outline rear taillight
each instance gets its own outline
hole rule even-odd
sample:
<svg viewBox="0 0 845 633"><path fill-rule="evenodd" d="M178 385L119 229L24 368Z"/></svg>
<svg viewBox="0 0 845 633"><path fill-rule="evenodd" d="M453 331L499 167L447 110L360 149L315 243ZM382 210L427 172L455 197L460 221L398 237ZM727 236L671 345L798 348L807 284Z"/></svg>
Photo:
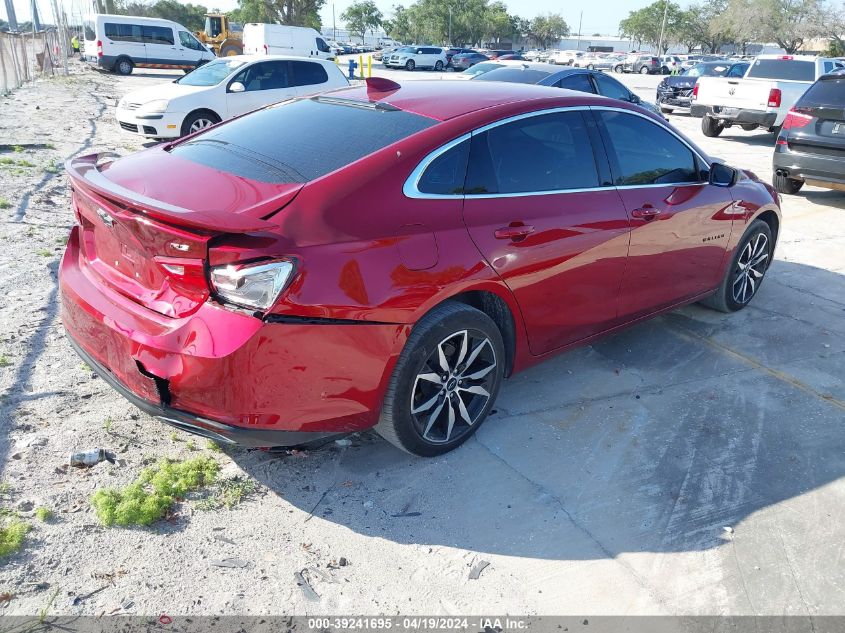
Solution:
<svg viewBox="0 0 845 633"><path fill-rule="evenodd" d="M781 106L782 94L781 90L776 88L770 90L768 101L768 107L776 108Z"/></svg>
<svg viewBox="0 0 845 633"><path fill-rule="evenodd" d="M691 99L696 100L698 96L699 87L697 82L695 86L694 86Z"/></svg>
<svg viewBox="0 0 845 633"><path fill-rule="evenodd" d="M294 263L289 260L265 261L240 264L228 264L211 268L210 273L211 284L218 297L224 301L240 306L262 310L270 309L293 275Z"/></svg>
<svg viewBox="0 0 845 633"><path fill-rule="evenodd" d="M102 41L98 40L97 41L96 45L97 47L97 56L102 58L103 54L103 48Z"/></svg>
<svg viewBox="0 0 845 633"><path fill-rule="evenodd" d="M811 115L801 112L795 108L792 108L788 113L782 125L782 130L785 130L798 128L802 128L810 124L813 118Z"/></svg>

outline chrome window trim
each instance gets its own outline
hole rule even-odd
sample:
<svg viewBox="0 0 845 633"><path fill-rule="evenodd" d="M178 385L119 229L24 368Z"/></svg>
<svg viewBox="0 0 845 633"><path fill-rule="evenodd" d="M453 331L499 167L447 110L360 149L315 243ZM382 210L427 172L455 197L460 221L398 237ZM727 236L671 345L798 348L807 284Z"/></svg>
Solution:
<svg viewBox="0 0 845 633"><path fill-rule="evenodd" d="M511 193L469 194L432 194L419 191L418 184L423 174L430 164L444 153L475 135L482 133L499 126L524 119L562 112L581 111L611 111L634 115L644 119L655 125L666 130L678 140L696 157L708 166L712 163L704 157L683 138L669 126L661 126L648 115L624 108L609 106L562 106L515 115L487 124L452 140L427 154L408 177L403 186L403 194L409 199L436 199L440 200L509 198L514 197L527 197L598 191L635 189L663 187L699 186L710 183L706 181L671 183L660 183L637 185L618 185L589 187L585 188Z"/></svg>

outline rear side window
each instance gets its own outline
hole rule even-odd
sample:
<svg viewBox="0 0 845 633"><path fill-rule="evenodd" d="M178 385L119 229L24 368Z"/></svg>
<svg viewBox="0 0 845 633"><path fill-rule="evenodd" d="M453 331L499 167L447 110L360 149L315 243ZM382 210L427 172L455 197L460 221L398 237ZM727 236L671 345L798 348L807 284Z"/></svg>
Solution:
<svg viewBox="0 0 845 633"><path fill-rule="evenodd" d="M605 126L611 149L615 185L622 186L698 182L700 178L696 159L692 151L675 136L658 125L636 115L619 112L603 111L598 113Z"/></svg>
<svg viewBox="0 0 845 633"><path fill-rule="evenodd" d="M418 183L417 188L422 193L445 195L456 194L462 194L470 148L470 141L466 140L448 150L436 158L426 169Z"/></svg>
<svg viewBox="0 0 845 633"><path fill-rule="evenodd" d="M168 27L143 26L143 36L145 43L153 44L174 45L174 38L172 29Z"/></svg>
<svg viewBox="0 0 845 633"><path fill-rule="evenodd" d="M558 83L558 87L583 92L594 93L595 91L589 77L586 73L576 73L562 78Z"/></svg>
<svg viewBox="0 0 845 633"><path fill-rule="evenodd" d="M143 43L142 28L140 25L125 24L105 23L104 28L105 36L109 39L115 41L134 42Z"/></svg>
<svg viewBox="0 0 845 633"><path fill-rule="evenodd" d="M289 87L288 72L288 61L274 61L272 62L264 62L252 65L240 73L235 77L234 82L239 82L243 84L245 88L245 92L282 89Z"/></svg>
<svg viewBox="0 0 845 633"><path fill-rule="evenodd" d="M304 183L334 171L435 124L433 119L402 111L392 111L374 108L358 102L343 103L327 98L315 98L277 104L223 124L174 146L169 150L172 154L193 162L249 179L273 183Z"/></svg>
<svg viewBox="0 0 845 633"><path fill-rule="evenodd" d="M328 82L328 76L324 67L320 64L302 61L290 61L293 76L291 86L304 86L320 84Z"/></svg>
<svg viewBox="0 0 845 633"><path fill-rule="evenodd" d="M810 87L804 95L799 100L798 105L803 106L842 106L845 102L845 75L832 78L826 78L818 81Z"/></svg>
<svg viewBox="0 0 845 633"><path fill-rule="evenodd" d="M84 36L85 40L89 41L93 41L97 39L96 37L94 24L93 21L84 21Z"/></svg>
<svg viewBox="0 0 845 633"><path fill-rule="evenodd" d="M599 94L612 99L616 99L626 101L630 101L631 97L630 92L621 84L615 80L601 73L594 75L594 79L598 86Z"/></svg>
<svg viewBox="0 0 845 633"><path fill-rule="evenodd" d="M809 81L811 82L815 80L815 61L771 59L758 59L752 64L747 76L753 78L793 81Z"/></svg>
<svg viewBox="0 0 845 633"><path fill-rule="evenodd" d="M510 194L546 192L598 187L599 181L598 173L587 128L581 112L573 111L534 116L503 124L473 137L465 188L466 195L490 193Z"/></svg>

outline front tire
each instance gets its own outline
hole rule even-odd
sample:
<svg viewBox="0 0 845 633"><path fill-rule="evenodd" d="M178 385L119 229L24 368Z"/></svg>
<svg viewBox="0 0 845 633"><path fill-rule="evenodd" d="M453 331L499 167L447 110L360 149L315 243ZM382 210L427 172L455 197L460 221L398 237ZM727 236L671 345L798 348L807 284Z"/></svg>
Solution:
<svg viewBox="0 0 845 633"><path fill-rule="evenodd" d="M753 131L757 129L759 125L753 124L741 124L740 126L742 130L747 131Z"/></svg>
<svg viewBox="0 0 845 633"><path fill-rule="evenodd" d="M673 108L669 108L661 106L660 105L660 109L661 113L668 114L673 112Z"/></svg>
<svg viewBox="0 0 845 633"><path fill-rule="evenodd" d="M701 126L703 134L708 137L718 137L724 129L725 126L712 117L708 116L703 116Z"/></svg>
<svg viewBox="0 0 845 633"><path fill-rule="evenodd" d="M771 263L773 252L773 243L771 231L767 223L756 219L746 231L739 243L721 284L714 294L700 303L725 313L738 311L747 306L758 290Z"/></svg>
<svg viewBox="0 0 845 633"><path fill-rule="evenodd" d="M623 72L623 68L621 65L617 65L613 67L613 72L618 74Z"/></svg>
<svg viewBox="0 0 845 633"><path fill-rule="evenodd" d="M649 70L647 67L643 66L640 70L640 74L649 74L650 71Z"/></svg>
<svg viewBox="0 0 845 633"><path fill-rule="evenodd" d="M408 60L405 65L406 70L409 71L413 71L415 68L415 64L414 60Z"/></svg>
<svg viewBox="0 0 845 633"><path fill-rule="evenodd" d="M471 437L484 421L492 409L504 375L505 352L501 334L497 326L485 313L464 304L448 301L433 309L415 326L395 367L388 386L379 421L375 429L383 438L406 452L420 456L436 456L451 451Z"/></svg>
<svg viewBox="0 0 845 633"><path fill-rule="evenodd" d="M220 122L221 119L214 113L206 110L202 110L191 113L183 122L180 135L185 136L205 129Z"/></svg>
<svg viewBox="0 0 845 633"><path fill-rule="evenodd" d="M780 174L774 173L772 183L777 192L784 194L793 195L799 192L804 184L804 180L796 180Z"/></svg>

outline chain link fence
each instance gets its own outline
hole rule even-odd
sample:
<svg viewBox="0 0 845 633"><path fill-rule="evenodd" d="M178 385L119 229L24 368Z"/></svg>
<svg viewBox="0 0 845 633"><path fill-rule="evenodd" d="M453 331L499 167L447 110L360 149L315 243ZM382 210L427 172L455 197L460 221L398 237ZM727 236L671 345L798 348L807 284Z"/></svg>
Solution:
<svg viewBox="0 0 845 633"><path fill-rule="evenodd" d="M60 70L62 49L56 29L34 33L16 33L0 32L0 94L5 94L27 82L41 76L57 74Z"/></svg>

